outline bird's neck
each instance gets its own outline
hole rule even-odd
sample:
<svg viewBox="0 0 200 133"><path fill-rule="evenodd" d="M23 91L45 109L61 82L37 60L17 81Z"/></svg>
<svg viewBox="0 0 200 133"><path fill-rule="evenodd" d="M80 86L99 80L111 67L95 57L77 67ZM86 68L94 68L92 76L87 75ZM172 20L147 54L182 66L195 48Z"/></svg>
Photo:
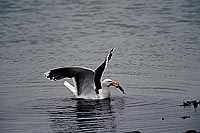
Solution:
<svg viewBox="0 0 200 133"><path fill-rule="evenodd" d="M99 90L99 95L101 100L102 99L109 98L110 96L110 91L109 87L101 87L103 88Z"/></svg>

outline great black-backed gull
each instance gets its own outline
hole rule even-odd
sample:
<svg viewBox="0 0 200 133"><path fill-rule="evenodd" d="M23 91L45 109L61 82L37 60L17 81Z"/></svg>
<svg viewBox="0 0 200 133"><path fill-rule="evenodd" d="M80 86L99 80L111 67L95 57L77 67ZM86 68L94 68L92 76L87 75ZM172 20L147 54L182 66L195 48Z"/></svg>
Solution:
<svg viewBox="0 0 200 133"><path fill-rule="evenodd" d="M108 64L112 57L112 52L114 51L114 47L113 49L111 49L106 58L104 62L94 70L89 69L84 67L66 67L54 69L44 73L44 76L50 80L54 81L59 80L65 78L72 78L74 82L74 86L69 83L70 82L64 81L64 85L74 94L76 98L91 99L103 99L110 98L110 88L111 86L115 86L117 88L124 94L126 93L119 83L114 81L110 79L106 79L101 82L101 78Z"/></svg>

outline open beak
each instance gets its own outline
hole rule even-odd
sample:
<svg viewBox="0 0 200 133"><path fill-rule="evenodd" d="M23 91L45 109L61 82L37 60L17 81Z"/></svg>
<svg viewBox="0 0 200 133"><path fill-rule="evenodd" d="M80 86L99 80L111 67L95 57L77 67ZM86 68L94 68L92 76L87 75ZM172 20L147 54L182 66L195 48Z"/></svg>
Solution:
<svg viewBox="0 0 200 133"><path fill-rule="evenodd" d="M119 82L112 81L110 85L113 86L114 86L120 90L124 95L126 94L124 90L120 84L119 83Z"/></svg>

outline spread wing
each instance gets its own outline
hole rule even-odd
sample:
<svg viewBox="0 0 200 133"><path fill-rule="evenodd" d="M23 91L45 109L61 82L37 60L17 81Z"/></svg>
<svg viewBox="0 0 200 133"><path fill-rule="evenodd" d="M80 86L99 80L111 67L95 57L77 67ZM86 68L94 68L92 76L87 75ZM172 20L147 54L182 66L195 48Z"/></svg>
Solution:
<svg viewBox="0 0 200 133"><path fill-rule="evenodd" d="M114 51L114 47L113 49L111 49L105 60L101 65L96 68L94 76L94 80L96 88L95 91L98 95L99 93L99 89L101 89L101 78L103 74L103 73L107 66L109 61L110 61L112 57L112 52Z"/></svg>
<svg viewBox="0 0 200 133"><path fill-rule="evenodd" d="M77 89L77 94L78 96L83 95L87 95L89 93L93 93L95 89L94 80L94 71L86 68L78 67L63 67L65 68L60 68L51 70L48 72L47 72L44 74L47 79L54 81L59 80L65 78L75 78L76 85Z"/></svg>

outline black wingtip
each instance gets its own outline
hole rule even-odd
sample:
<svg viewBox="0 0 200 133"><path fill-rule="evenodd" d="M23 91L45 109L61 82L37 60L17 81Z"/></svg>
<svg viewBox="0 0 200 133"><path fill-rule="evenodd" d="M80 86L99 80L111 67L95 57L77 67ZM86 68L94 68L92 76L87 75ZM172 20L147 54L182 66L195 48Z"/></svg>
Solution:
<svg viewBox="0 0 200 133"><path fill-rule="evenodd" d="M110 51L110 53L114 51L115 48L112 48Z"/></svg>
<svg viewBox="0 0 200 133"><path fill-rule="evenodd" d="M112 48L109 53L108 56L108 62L112 57L112 52L113 52L115 48Z"/></svg>
<svg viewBox="0 0 200 133"><path fill-rule="evenodd" d="M56 79L50 75L50 71L44 73L44 77L52 81L56 81Z"/></svg>

